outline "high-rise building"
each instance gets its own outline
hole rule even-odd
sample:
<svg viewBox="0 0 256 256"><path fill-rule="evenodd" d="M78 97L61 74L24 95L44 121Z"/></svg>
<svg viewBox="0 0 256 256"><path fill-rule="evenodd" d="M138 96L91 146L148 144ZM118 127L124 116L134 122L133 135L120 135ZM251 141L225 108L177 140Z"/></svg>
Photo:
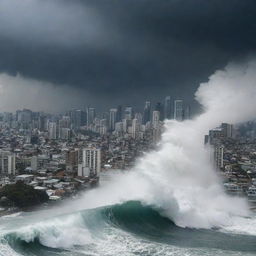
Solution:
<svg viewBox="0 0 256 256"><path fill-rule="evenodd" d="M117 110L117 116L116 120L117 122L121 122L122 120L122 106L120 105L118 105Z"/></svg>
<svg viewBox="0 0 256 256"><path fill-rule="evenodd" d="M135 113L134 118L138 120L139 125L143 124L142 123L142 120L143 118L141 113Z"/></svg>
<svg viewBox="0 0 256 256"><path fill-rule="evenodd" d="M17 120L18 122L21 126L21 128L26 129L30 128L32 121L32 111L28 109L23 109L22 111L18 110L17 112L16 110Z"/></svg>
<svg viewBox="0 0 256 256"><path fill-rule="evenodd" d="M118 110L116 108L112 108L111 110L110 108L109 121L109 127L111 131L114 131L115 129L115 125L117 121L117 114Z"/></svg>
<svg viewBox="0 0 256 256"><path fill-rule="evenodd" d="M79 129L81 127L82 123L82 110L76 109L78 110L73 110L72 113L71 117L72 123L74 129Z"/></svg>
<svg viewBox="0 0 256 256"><path fill-rule="evenodd" d="M101 169L101 150L97 148L84 148L82 151L82 163L81 161L78 165L78 176L84 176L82 177L93 175L97 175L97 173L99 173Z"/></svg>
<svg viewBox="0 0 256 256"><path fill-rule="evenodd" d="M160 112L158 111L153 111L152 120L153 131L152 129L153 135L152 133L153 142L156 143L160 140L161 136L162 126L161 128L160 116Z"/></svg>
<svg viewBox="0 0 256 256"><path fill-rule="evenodd" d="M184 119L190 119L191 117L191 110L190 106L188 106L185 108Z"/></svg>
<svg viewBox="0 0 256 256"><path fill-rule="evenodd" d="M49 139L53 140L57 139L57 126L56 122L49 122L48 127Z"/></svg>
<svg viewBox="0 0 256 256"><path fill-rule="evenodd" d="M70 140L71 138L71 129L67 128L60 128L59 131L59 138L63 140Z"/></svg>
<svg viewBox="0 0 256 256"><path fill-rule="evenodd" d="M47 117L45 115L41 114L40 115L38 119L38 127L40 131L46 131L47 129Z"/></svg>
<svg viewBox="0 0 256 256"><path fill-rule="evenodd" d="M159 116L161 122L162 121L164 120L164 111L163 104L161 102L157 102L155 106L155 111L158 111L160 114L160 118Z"/></svg>
<svg viewBox="0 0 256 256"><path fill-rule="evenodd" d="M100 122L99 127L100 125L99 131L100 135L106 135L108 130L107 119L101 119Z"/></svg>
<svg viewBox="0 0 256 256"><path fill-rule="evenodd" d="M223 158L224 154L224 146L222 145L216 145L214 148L214 156L215 166L218 170L219 169L223 168L224 164Z"/></svg>
<svg viewBox="0 0 256 256"><path fill-rule="evenodd" d="M209 132L209 137L208 141L210 144L211 145L215 145L219 144L220 141L223 136L222 128L220 127L216 127L218 128L211 129Z"/></svg>
<svg viewBox="0 0 256 256"><path fill-rule="evenodd" d="M138 137L140 129L140 124L138 120L139 119L133 119L132 122L132 137L135 139Z"/></svg>
<svg viewBox="0 0 256 256"><path fill-rule="evenodd" d="M124 118L128 120L132 120L133 116L133 111L132 107L126 107L124 113Z"/></svg>
<svg viewBox="0 0 256 256"><path fill-rule="evenodd" d="M122 122L117 122L115 125L115 132L118 136L119 135L123 134L124 130L124 123Z"/></svg>
<svg viewBox="0 0 256 256"><path fill-rule="evenodd" d="M153 111L152 116L152 122L153 128L157 128L159 126L160 120L160 112L158 111Z"/></svg>
<svg viewBox="0 0 256 256"><path fill-rule="evenodd" d="M93 124L94 120L96 116L95 108L90 108L90 106L87 110L87 126L91 126L89 125Z"/></svg>
<svg viewBox="0 0 256 256"><path fill-rule="evenodd" d="M174 119L178 121L182 121L184 117L183 102L183 100L175 100L174 103Z"/></svg>
<svg viewBox="0 0 256 256"><path fill-rule="evenodd" d="M165 100L164 101L164 118L167 119L171 119L171 98L170 96L166 96Z"/></svg>
<svg viewBox="0 0 256 256"><path fill-rule="evenodd" d="M223 136L227 138L232 138L233 136L233 125L231 124L226 123L222 123L221 125Z"/></svg>
<svg viewBox="0 0 256 256"><path fill-rule="evenodd" d="M147 124L145 123L150 122L151 118L150 119L151 111L151 102L149 101L147 101L146 100L144 109L143 114L143 124Z"/></svg>
<svg viewBox="0 0 256 256"><path fill-rule="evenodd" d="M10 152L1 150L0 153L0 175L3 176L11 175L15 175L16 171L16 159L15 155Z"/></svg>

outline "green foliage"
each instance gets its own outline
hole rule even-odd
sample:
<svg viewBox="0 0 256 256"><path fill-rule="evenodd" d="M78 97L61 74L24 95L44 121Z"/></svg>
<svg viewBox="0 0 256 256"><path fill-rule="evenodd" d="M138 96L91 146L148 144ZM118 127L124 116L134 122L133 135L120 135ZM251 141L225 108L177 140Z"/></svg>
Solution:
<svg viewBox="0 0 256 256"><path fill-rule="evenodd" d="M35 190L32 186L27 185L22 182L18 182L15 184L7 185L3 187L0 191L0 198L5 197L14 204L14 206L21 208L35 206L40 204L46 202L49 198L46 192L44 191Z"/></svg>

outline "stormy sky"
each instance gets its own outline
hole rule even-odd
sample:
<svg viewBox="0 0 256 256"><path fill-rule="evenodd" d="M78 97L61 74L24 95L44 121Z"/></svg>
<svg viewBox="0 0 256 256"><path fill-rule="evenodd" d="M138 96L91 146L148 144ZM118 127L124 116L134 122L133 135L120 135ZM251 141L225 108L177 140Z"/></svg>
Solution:
<svg viewBox="0 0 256 256"><path fill-rule="evenodd" d="M11 111L21 107L29 107L36 110L59 111L74 107L95 106L101 110L120 104L142 107L145 100L159 101L169 94L174 98L183 98L194 106L194 93L201 82L205 82L212 73L233 61L239 62L254 55L256 47L256 0L112 0L0 0L0 111Z"/></svg>

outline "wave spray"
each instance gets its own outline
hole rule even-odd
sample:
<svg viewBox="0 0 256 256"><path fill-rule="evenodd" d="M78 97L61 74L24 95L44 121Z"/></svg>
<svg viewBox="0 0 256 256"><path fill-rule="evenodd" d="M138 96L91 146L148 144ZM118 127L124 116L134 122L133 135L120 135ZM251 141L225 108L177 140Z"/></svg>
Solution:
<svg viewBox="0 0 256 256"><path fill-rule="evenodd" d="M211 129L225 122L234 124L250 120L255 117L256 101L256 62L252 61L246 64L230 64L222 71L217 71L210 77L208 82L200 85L195 95L196 100L202 105L203 113L192 120L187 120L183 122L172 120L165 121L165 129L157 150L147 153L137 161L136 166L128 173L116 175L111 182L103 185L98 189L86 193L82 199L74 203L74 209L90 208L132 200L139 200L158 209L161 214L168 217L181 227L207 228L228 226L233 224L233 216L249 216L248 206L245 200L228 196L224 192L220 181L210 161L210 153L204 146L203 141L204 135Z"/></svg>

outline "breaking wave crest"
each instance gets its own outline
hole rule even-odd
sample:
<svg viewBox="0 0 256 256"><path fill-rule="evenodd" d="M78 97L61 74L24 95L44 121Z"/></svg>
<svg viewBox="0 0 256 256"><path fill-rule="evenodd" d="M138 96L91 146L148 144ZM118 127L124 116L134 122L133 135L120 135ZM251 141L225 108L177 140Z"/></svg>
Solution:
<svg viewBox="0 0 256 256"><path fill-rule="evenodd" d="M214 230L182 228L175 225L173 221L161 215L162 209L144 205L138 201L130 201L125 203L93 209L67 215L60 216L53 219L42 221L34 225L30 225L20 228L16 231L5 234L2 239L10 246L9 251L12 247L14 251L27 255L65 255L64 252L69 253L86 247L87 250L96 255L102 255L97 251L104 250L106 246L105 241L108 241L107 245L117 246L118 240L122 238L122 243L128 239L137 243L146 240L154 244L179 246L184 247L200 247L219 248L227 250L233 250L238 249L244 251L256 251L255 240L253 236L241 235L235 236ZM105 245L104 249L98 245ZM129 247L129 250L133 249Z"/></svg>

